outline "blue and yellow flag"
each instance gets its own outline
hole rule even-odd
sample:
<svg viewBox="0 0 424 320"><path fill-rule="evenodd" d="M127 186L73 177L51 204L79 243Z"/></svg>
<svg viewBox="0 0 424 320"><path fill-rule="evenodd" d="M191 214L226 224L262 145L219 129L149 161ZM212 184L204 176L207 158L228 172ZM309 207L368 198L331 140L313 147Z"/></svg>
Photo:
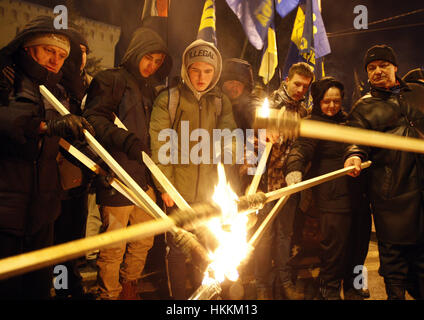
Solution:
<svg viewBox="0 0 424 320"><path fill-rule="evenodd" d="M323 57L331 52L324 25L318 5L317 0L301 0L297 12L291 38L291 42L284 66L283 73L284 78L288 75L288 71L292 64L299 62L305 62L312 66L314 70L317 80L325 76L324 70Z"/></svg>
<svg viewBox="0 0 424 320"><path fill-rule="evenodd" d="M203 11L200 24L198 31L197 39L201 39L209 42L214 43L215 47L217 47L216 26L215 4L215 0L205 0Z"/></svg>
<svg viewBox="0 0 424 320"><path fill-rule="evenodd" d="M273 21L274 17L274 0L226 0L228 5L236 15L240 21L245 32L251 44L258 50L262 49L267 39L269 27Z"/></svg>
<svg viewBox="0 0 424 320"><path fill-rule="evenodd" d="M275 73L275 70L278 65L278 55L277 50L276 35L273 21L268 29L268 35L267 40L264 47L261 63L259 70L259 76L263 78L264 85L267 84L273 77Z"/></svg>
<svg viewBox="0 0 424 320"><path fill-rule="evenodd" d="M275 6L276 4L276 10L281 17L282 18L283 18L287 15L300 4L299 3L300 0L274 0L276 1Z"/></svg>

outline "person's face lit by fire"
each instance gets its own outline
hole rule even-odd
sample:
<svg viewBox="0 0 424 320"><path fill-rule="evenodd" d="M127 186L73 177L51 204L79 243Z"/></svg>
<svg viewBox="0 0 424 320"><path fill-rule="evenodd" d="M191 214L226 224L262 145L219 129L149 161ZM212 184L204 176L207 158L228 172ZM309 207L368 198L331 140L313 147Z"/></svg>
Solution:
<svg viewBox="0 0 424 320"><path fill-rule="evenodd" d="M291 79L287 78L285 79L287 91L288 94L293 100L298 101L302 100L307 92L312 81L312 78L308 77L306 77L297 73L295 73Z"/></svg>
<svg viewBox="0 0 424 320"><path fill-rule="evenodd" d="M68 56L67 52L61 48L53 45L37 45L25 48L25 49L37 63L51 72L58 73L63 65L65 61Z"/></svg>
<svg viewBox="0 0 424 320"><path fill-rule="evenodd" d="M81 44L80 45L82 56L82 61L80 69L81 72L85 67L87 62L87 47Z"/></svg>
<svg viewBox="0 0 424 320"><path fill-rule="evenodd" d="M244 83L241 82L237 80L228 80L223 83L222 89L225 94L231 99L229 100L234 100L240 97L243 92L245 87Z"/></svg>
<svg viewBox="0 0 424 320"><path fill-rule="evenodd" d="M377 60L370 62L367 66L368 79L372 85L377 87L384 88L390 88L396 85L396 77L395 75L397 71L397 67L391 63L387 61L381 60Z"/></svg>
<svg viewBox="0 0 424 320"><path fill-rule="evenodd" d="M321 111L326 115L331 117L335 115L340 111L342 103L342 96L339 88L335 87L330 87L325 93L321 101L320 102Z"/></svg>
<svg viewBox="0 0 424 320"><path fill-rule="evenodd" d="M165 53L149 53L144 55L140 61L139 66L139 71L142 76L142 77L147 78L154 74L160 67L164 61L165 57Z"/></svg>
<svg viewBox="0 0 424 320"><path fill-rule="evenodd" d="M195 62L189 66L188 71L189 78L194 88L199 92L205 91L208 88L212 81L214 76L214 68L211 64L204 62Z"/></svg>

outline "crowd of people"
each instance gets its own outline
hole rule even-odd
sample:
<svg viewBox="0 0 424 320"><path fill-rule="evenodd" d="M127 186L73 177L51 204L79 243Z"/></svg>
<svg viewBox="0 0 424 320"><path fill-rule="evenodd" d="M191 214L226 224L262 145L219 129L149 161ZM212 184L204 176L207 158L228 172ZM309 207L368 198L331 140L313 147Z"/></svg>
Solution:
<svg viewBox="0 0 424 320"><path fill-rule="evenodd" d="M214 129L253 129L256 108L264 93L255 83L251 65L245 60L234 58L223 61L220 53L213 43L197 39L186 48L182 56L181 77L175 85L163 89L164 80L171 72L172 60L165 42L155 31L147 27L137 28L119 66L90 75L85 70L89 45L78 27L70 23L68 29L54 29L53 18L41 16L32 21L6 46L0 50L0 142L0 259L70 241L100 232L107 232L154 219L148 214L110 186L108 177L94 174L60 146L63 138L97 162L112 176L112 172L85 142L84 130L88 130L136 182L167 214L176 209L175 200L151 174L143 161L142 151L148 153L189 205L210 201L218 180L215 162L192 163L186 150L191 150L199 143L189 138L197 128L213 136ZM276 286L284 299L299 300L304 297L296 286L291 263L295 219L301 211L313 210L318 213L320 224L320 267L317 299L334 300L345 299L370 298L369 292L355 285L356 266L364 265L371 233L371 213L374 217L380 260L379 273L384 279L388 299L404 299L406 291L416 299L424 299L424 158L422 154L301 137L286 140L268 130L266 138L272 147L258 190L268 192L351 165L356 166L351 175L326 182L302 193L292 195L255 249L251 262L257 300L277 299ZM312 69L307 63L295 63L287 76L270 96L271 107L295 113L300 117L328 123L357 127L407 137L424 138L424 79L422 69L411 70L402 80L397 74L398 62L393 49L386 45L375 45L366 52L364 63L371 91L358 100L347 114L343 105L344 85L332 76L316 79ZM99 290L95 298L105 300L135 300L140 298L136 288L155 238L148 237L109 247L90 253L96 258ZM202 273L188 264L186 252L174 234L166 233L166 266L170 298L178 300L187 299L201 283ZM44 268L0 281L0 299L51 299L53 274L52 267ZM56 288L55 297L83 299L85 295L77 259L64 263L68 271L68 289ZM241 197L249 187L253 176L247 174L250 163L226 165L227 176L234 190ZM176 147L179 163L163 163L160 152L166 142L161 135L164 129L173 129L180 135L184 129L190 130L186 141L178 135ZM62 117L40 93L39 85L45 85L71 113ZM274 206L275 200L259 211L256 227L262 222ZM360 164L372 159L372 167L362 174ZM89 231L97 219L101 224L100 231ZM305 103L309 91L313 105ZM194 283L187 287L189 277ZM254 143L258 148L258 136Z"/></svg>

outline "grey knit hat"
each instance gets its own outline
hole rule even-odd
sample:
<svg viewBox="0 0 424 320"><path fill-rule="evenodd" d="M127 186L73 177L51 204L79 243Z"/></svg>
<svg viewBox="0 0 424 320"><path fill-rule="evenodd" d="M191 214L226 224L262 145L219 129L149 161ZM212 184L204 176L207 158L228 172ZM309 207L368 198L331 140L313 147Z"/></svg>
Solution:
<svg viewBox="0 0 424 320"><path fill-rule="evenodd" d="M218 63L218 58L215 52L210 46L204 45L197 45L199 46L195 46L188 51L185 57L186 59L185 63L188 69L190 65L196 62L205 62L211 64L214 68L216 71Z"/></svg>

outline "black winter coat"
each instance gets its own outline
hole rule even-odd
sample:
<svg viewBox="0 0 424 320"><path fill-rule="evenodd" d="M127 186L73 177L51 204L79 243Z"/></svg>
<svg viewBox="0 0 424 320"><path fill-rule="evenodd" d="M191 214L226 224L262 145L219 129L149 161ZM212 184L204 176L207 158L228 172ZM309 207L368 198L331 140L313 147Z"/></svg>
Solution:
<svg viewBox="0 0 424 320"><path fill-rule="evenodd" d="M369 194L372 205L377 236L380 241L396 244L415 244L424 241L424 156L420 154L363 146L350 145L346 150L345 158L357 154L364 160L368 158L374 162L370 169ZM387 92L377 88L372 88L371 93L366 95L356 102L348 119L348 124L352 126L384 132L407 137L424 138L424 87L416 84L406 84L399 79L400 87Z"/></svg>
<svg viewBox="0 0 424 320"><path fill-rule="evenodd" d="M129 159L128 152L134 145L138 146L140 151L150 154L149 122L152 107L156 94L152 85L153 79L144 79L139 72L139 62L146 53L153 52L162 52L167 54L164 62L154 76L159 76L158 80L169 73L171 66L171 60L164 42L157 34L141 27L136 31L119 68L106 70L98 73L92 81L88 90L84 116L93 126L96 132L96 138L108 151L112 156L123 168L144 190L148 189L148 184L152 184L150 174L145 165L133 159ZM128 199L101 183L97 183L97 203L101 205L114 206L122 206L133 205ZM115 114L128 130L118 128L114 123Z"/></svg>
<svg viewBox="0 0 424 320"><path fill-rule="evenodd" d="M51 109L47 110L38 90L39 84L47 84L41 80L45 70L34 61L33 62L30 74L20 68L18 62L15 66L15 78L14 89L11 93L9 105L2 105L0 115L0 213L0 231L17 235L30 235L38 231L41 227L54 221L60 213L60 199L61 195L56 158L59 148L59 137L47 137L38 133L40 122L57 117L57 113ZM23 140L15 137L16 130L22 130L25 134ZM40 78L36 79L33 72L37 67L41 68Z"/></svg>
<svg viewBox="0 0 424 320"><path fill-rule="evenodd" d="M61 72L55 74L42 67L23 50L22 45L35 34L44 33L58 33L69 35L66 29L58 30L54 28L53 18L45 16L39 16L26 25L9 44L0 50L0 204L0 232L9 233L20 236L34 234L44 226L53 222L60 213L60 207L62 190L60 185L56 159L59 148L59 137L48 137L38 133L41 121L51 120L58 116L57 112L42 98L39 89L39 85L43 84L60 100L64 101L66 91L58 84L62 76ZM79 45L71 40L71 53L80 52ZM17 132L24 133L19 136Z"/></svg>
<svg viewBox="0 0 424 320"><path fill-rule="evenodd" d="M336 142L309 138L299 137L293 144L287 159L287 164L286 175L293 171L298 171L302 172L303 180L325 174L343 168L343 152L345 148L344 144ZM339 213L349 213L353 210L352 201L352 190L350 185L352 178L345 176L321 184L312 188L315 206L322 212ZM319 112L315 111L316 106L314 106L314 111L310 118L312 120L341 124L345 122L345 115L341 112L331 118ZM305 171L310 161L311 167L305 178Z"/></svg>

